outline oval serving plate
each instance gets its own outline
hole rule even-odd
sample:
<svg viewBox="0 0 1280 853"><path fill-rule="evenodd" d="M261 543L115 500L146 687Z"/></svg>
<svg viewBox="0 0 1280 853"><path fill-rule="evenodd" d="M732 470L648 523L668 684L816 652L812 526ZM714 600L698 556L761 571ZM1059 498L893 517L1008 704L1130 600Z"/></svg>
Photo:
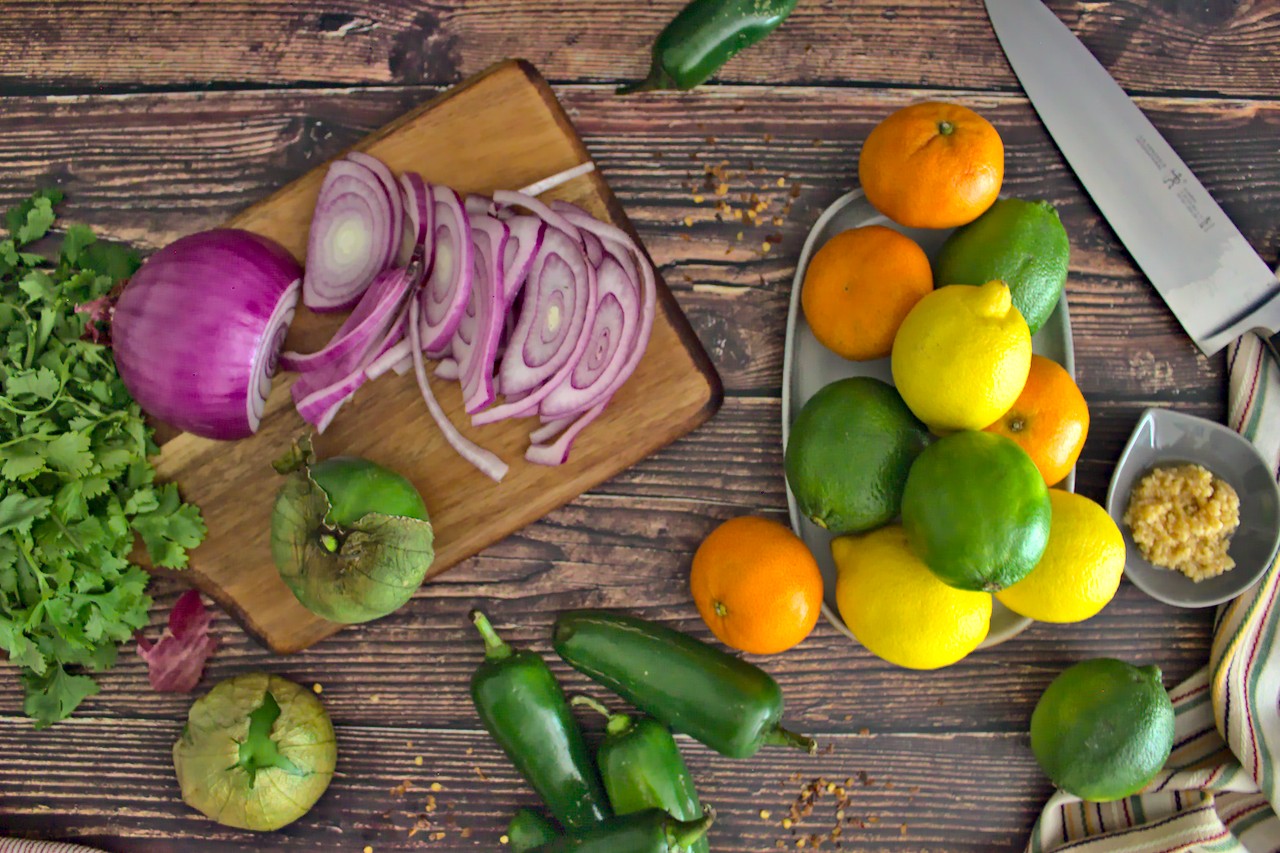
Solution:
<svg viewBox="0 0 1280 853"><path fill-rule="evenodd" d="M818 219L806 239L794 277L785 340L782 407L783 448L787 443L792 420L809 398L828 383L851 376L871 376L892 384L889 358L865 362L846 361L820 344L807 326L800 305L801 288L810 257L832 236L848 229L875 224L885 225L909 236L921 246L932 261L952 229L925 230L900 227L871 207L860 190L854 190L831 204ZM791 526L811 550L820 565L824 579L823 614L841 633L854 638L836 610L836 572L829 548L833 535L799 515L793 494L787 486L787 498ZM1050 318L1033 338L1033 351L1059 363L1074 377L1074 357L1067 302L1065 293ZM1032 620L1019 616L995 601L988 635L979 648L988 648L1013 638L1030 625ZM1074 492L1074 469L1061 486Z"/></svg>

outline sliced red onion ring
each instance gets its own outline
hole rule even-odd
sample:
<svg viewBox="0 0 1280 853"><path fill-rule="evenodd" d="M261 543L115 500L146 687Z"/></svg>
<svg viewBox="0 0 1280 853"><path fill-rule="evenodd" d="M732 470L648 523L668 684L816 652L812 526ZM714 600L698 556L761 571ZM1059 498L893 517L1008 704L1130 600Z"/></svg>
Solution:
<svg viewBox="0 0 1280 853"><path fill-rule="evenodd" d="M386 194L392 210L391 235L392 242L388 245L384 269L394 263L401 246L399 240L405 229L405 211L400 187L391 171L381 160L362 152L352 151L345 156L347 160L364 166L374 173Z"/></svg>
<svg viewBox="0 0 1280 853"><path fill-rule="evenodd" d="M460 379L461 375L458 362L452 358L445 358L438 362L434 372L436 376L442 379L452 381L456 381Z"/></svg>
<svg viewBox="0 0 1280 853"><path fill-rule="evenodd" d="M349 400L367 379L362 365L357 363L346 373L338 377L330 384L301 397L295 396L295 406L303 419L314 426L318 432L323 433L341 406ZM406 333L407 319L402 315L370 351L374 357ZM295 389L299 383L295 382Z"/></svg>
<svg viewBox="0 0 1280 853"><path fill-rule="evenodd" d="M598 306L587 334L588 343L584 353L565 381L552 390L540 404L539 413L548 418L559 418L581 411L597 402L623 367L640 325L641 297L639 283L629 277L621 262L611 255L604 255L597 269ZM604 253L600 239L593 237Z"/></svg>
<svg viewBox="0 0 1280 853"><path fill-rule="evenodd" d="M375 172L363 164L349 160L339 160L331 165L324 179L311 223L302 291L304 305L319 312L342 310L352 306L379 272L387 268L400 245L400 232L395 230L399 193L392 198Z"/></svg>
<svg viewBox="0 0 1280 853"><path fill-rule="evenodd" d="M594 171L595 165L591 160L579 165L549 176L520 189L519 192L531 196L536 196L576 178Z"/></svg>
<svg viewBox="0 0 1280 853"><path fill-rule="evenodd" d="M578 229L565 217L548 205L538 199L524 193L499 190L494 193L493 197L495 202L505 205L524 208L537 216L549 225L557 228L574 239L579 239Z"/></svg>
<svg viewBox="0 0 1280 853"><path fill-rule="evenodd" d="M510 311L526 280L536 258L541 249L548 225L536 216L518 215L504 220L510 231L503 257L503 280L504 309L510 321Z"/></svg>
<svg viewBox="0 0 1280 853"><path fill-rule="evenodd" d="M510 232L506 224L488 215L472 217L472 238L475 245L475 267L472 287L467 309L454 337L452 351L458 364L466 412L474 413L494 402L494 366L497 356L497 347L505 318L502 262Z"/></svg>
<svg viewBox="0 0 1280 853"><path fill-rule="evenodd" d="M492 198L485 196L472 194L467 196L464 200L464 210L471 217L490 215L496 214L497 208Z"/></svg>
<svg viewBox="0 0 1280 853"><path fill-rule="evenodd" d="M568 376L588 345L586 332L594 318L597 302L596 271L586 261L580 245L557 229L549 229L544 239L544 245L526 283L522 309L498 370L499 381L505 394L531 391L529 395L515 403L504 403L476 414L472 423L487 424L509 417L531 414L540 401Z"/></svg>
<svg viewBox="0 0 1280 853"><path fill-rule="evenodd" d="M423 268L429 273L431 266L434 240L428 240L428 236L434 234L434 212L430 192L420 175L415 172L407 171L400 176L401 199L405 209L405 223L404 240L399 259L400 265L407 265L411 260L415 249L421 247L423 254Z"/></svg>
<svg viewBox="0 0 1280 853"><path fill-rule="evenodd" d="M267 238L239 229L216 229L182 237L150 256L123 289L112 318L114 356L121 377L130 394L150 414L182 430L212 439L238 439L254 434L258 429L282 344L297 305L302 269L285 249Z"/></svg>
<svg viewBox="0 0 1280 853"><path fill-rule="evenodd" d="M548 420L528 435L532 444L544 444L568 427L574 421L576 416L566 417Z"/></svg>
<svg viewBox="0 0 1280 853"><path fill-rule="evenodd" d="M430 189L434 204L434 257L432 267L421 291L422 327L419 332L427 352L438 355L443 354L464 314L472 285L474 249L469 219L464 211L460 197L450 188L432 185Z"/></svg>
<svg viewBox="0 0 1280 853"><path fill-rule="evenodd" d="M356 350L367 352L373 341L386 327L389 320L403 304L407 287L404 269L386 271L378 275L367 289L354 310L322 350L307 354L286 351L280 355L280 364L283 369L296 372L308 372L329 366Z"/></svg>
<svg viewBox="0 0 1280 853"><path fill-rule="evenodd" d="M551 444L533 444L526 450L525 459L532 463L550 466L557 466L566 462L573 442L583 429L602 414L608 401L597 405L579 417Z"/></svg>
<svg viewBox="0 0 1280 853"><path fill-rule="evenodd" d="M424 343L420 331L419 300L414 299L409 302L408 325L415 376L420 390L431 414L450 445L464 458L496 482L501 482L508 470L508 466L496 455L472 442L460 433L444 413L433 393L428 380L422 355Z"/></svg>

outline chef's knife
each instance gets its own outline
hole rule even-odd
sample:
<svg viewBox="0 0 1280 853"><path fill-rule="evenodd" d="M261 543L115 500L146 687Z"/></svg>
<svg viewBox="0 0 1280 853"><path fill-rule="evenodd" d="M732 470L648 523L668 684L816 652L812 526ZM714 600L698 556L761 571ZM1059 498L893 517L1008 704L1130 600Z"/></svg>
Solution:
<svg viewBox="0 0 1280 853"><path fill-rule="evenodd" d="M1197 345L1207 356L1217 352L1240 334L1256 328L1269 334L1280 331L1280 282L1171 147L1103 67L1042 0L984 0L996 35L1025 92L1062 153L1126 248Z"/></svg>

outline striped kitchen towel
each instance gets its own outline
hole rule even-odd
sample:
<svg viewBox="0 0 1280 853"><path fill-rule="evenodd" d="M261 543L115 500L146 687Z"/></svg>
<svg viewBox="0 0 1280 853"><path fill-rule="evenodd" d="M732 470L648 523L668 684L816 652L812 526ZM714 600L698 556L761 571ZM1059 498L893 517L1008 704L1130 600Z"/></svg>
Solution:
<svg viewBox="0 0 1280 853"><path fill-rule="evenodd" d="M35 841L6 838L0 838L0 853L103 853L100 850L79 845L56 842Z"/></svg>
<svg viewBox="0 0 1280 853"><path fill-rule="evenodd" d="M1261 853L1280 851L1280 821L1275 810L1280 801L1280 615L1277 611L1280 572L1277 562L1250 591L1218 608L1209 665L1170 692L1177 717L1174 749L1164 770L1138 795L1107 804L1086 803L1060 790L1048 801L1026 847L1032 853L1069 850L1073 853L1172 853L1176 851L1243 851ZM1260 338L1250 332L1229 349L1229 424L1252 441L1280 472L1280 371Z"/></svg>

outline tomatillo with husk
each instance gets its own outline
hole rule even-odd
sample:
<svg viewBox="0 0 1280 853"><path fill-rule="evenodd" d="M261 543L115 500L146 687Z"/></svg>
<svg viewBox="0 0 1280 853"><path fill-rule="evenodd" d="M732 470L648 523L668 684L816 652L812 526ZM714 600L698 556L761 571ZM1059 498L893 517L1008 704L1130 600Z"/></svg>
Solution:
<svg viewBox="0 0 1280 853"><path fill-rule="evenodd" d="M275 468L288 476L276 499L272 520L271 539L272 557L282 578L305 608L330 621L349 624L369 621L389 614L406 603L421 584L434 557L433 532L422 497L405 477L371 461L355 457L337 457L315 462L308 442L302 441Z"/></svg>
<svg viewBox="0 0 1280 853"><path fill-rule="evenodd" d="M337 747L334 728L320 700L309 690L277 676L259 672L240 675L222 682L192 705L185 728L173 749L174 766L184 802L221 824L254 831L274 831L304 816L327 789L335 770Z"/></svg>

